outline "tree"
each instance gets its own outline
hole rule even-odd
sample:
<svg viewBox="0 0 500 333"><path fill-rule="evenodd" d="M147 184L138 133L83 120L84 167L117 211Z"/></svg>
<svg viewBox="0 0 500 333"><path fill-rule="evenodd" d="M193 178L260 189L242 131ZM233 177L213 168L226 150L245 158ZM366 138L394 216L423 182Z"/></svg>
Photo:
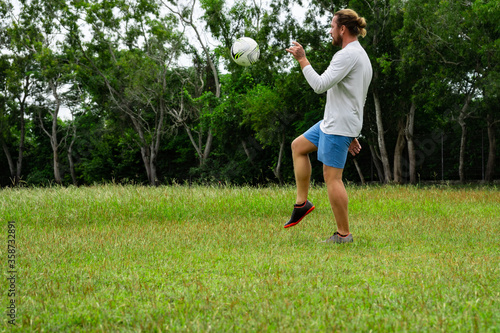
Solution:
<svg viewBox="0 0 500 333"><path fill-rule="evenodd" d="M420 37L419 47L423 50L423 55L427 62L433 62L439 65L439 71L435 71L432 76L433 87L441 86L447 90L447 94L456 98L449 107L451 119L459 124L461 132L459 160L459 175L461 183L465 181L465 154L467 135L467 120L477 111L477 107L472 107L473 101L478 95L478 87L480 79L483 75L484 67L478 54L478 49L471 37L475 35L474 24L475 17L471 15L472 3L468 2L443 2L439 0L429 0L424 3L409 1L407 9L415 12L414 24L416 28L414 33ZM450 26L455 28L449 30Z"/></svg>
<svg viewBox="0 0 500 333"><path fill-rule="evenodd" d="M395 37L395 44L399 51L401 56L397 60L395 73L402 90L404 92L403 97L409 103L403 107L409 110L406 117L405 136L407 142L408 154L408 165L409 183L416 184L417 180L416 167L417 167L415 142L415 120L417 114L422 114L424 109L425 97L428 93L428 88L431 83L429 77L433 76L434 72L438 70L435 62L429 61L421 45L422 38L419 34L415 32L417 29L416 24L420 14L419 9L416 3L406 2L401 2L402 5L406 5L403 11L403 21L402 26L397 33Z"/></svg>
<svg viewBox="0 0 500 333"><path fill-rule="evenodd" d="M206 60L213 78L213 84L212 88L216 99L219 99L221 95L221 89L219 81L219 73L215 62L212 58L212 55L207 43L205 42L196 22L194 16L194 11L196 4L196 0L185 6L177 4L179 8L175 9L164 0L160 0L168 10L178 16L184 27L190 27L195 32L196 38L203 51ZM212 148L213 136L212 128L206 128L206 139L204 145L204 150L202 147L202 137L204 132L202 127L198 127L198 134L199 138L198 142L193 139L192 135L192 131L189 125L183 120L185 117L178 116L177 119L185 129L188 134L195 149L199 157L200 165L204 164L208 157ZM182 105L177 113L184 113L185 109ZM195 98L200 96L193 96Z"/></svg>
<svg viewBox="0 0 500 333"><path fill-rule="evenodd" d="M71 114L71 119L64 122L67 129L69 144L67 144L67 155L71 178L73 185L77 186L78 182L76 172L75 161L74 157L75 151L75 144L78 138L77 131L79 122L77 122L76 117L81 117L89 110L88 101L88 94L81 89L79 82L75 81L67 93L66 104Z"/></svg>
<svg viewBox="0 0 500 333"><path fill-rule="evenodd" d="M370 25L367 37L367 43L366 48L369 55L372 60L373 72L373 76L371 86L377 131L377 137L378 149L380 153L380 158L384 174L383 182L386 183L392 181L392 174L385 140L384 117L383 110L386 115L390 114L388 105L384 105L382 92L386 85L391 83L390 78L384 74L383 66L385 63L386 58L396 58L397 56L393 55L394 51L392 35L394 28L392 25L394 18L398 13L395 11L391 10L391 1L387 0L376 0L368 1L366 0L357 4L352 4L356 10L359 6L359 11L366 18ZM391 90L387 86L386 91Z"/></svg>
<svg viewBox="0 0 500 333"><path fill-rule="evenodd" d="M8 43L7 47L11 54L9 57L10 67L5 71L6 79L6 91L10 97L9 109L12 118L17 120L18 128L18 150L15 174L11 171L14 185L21 182L25 149L26 127L26 119L29 99L34 99L35 95L36 76L39 72L39 68L36 57L41 53L43 42L48 43L48 34L44 37L41 31L41 27L35 24L41 20L34 19L42 16L37 3L35 2L31 5L21 2L22 7L19 16L15 16L13 7L9 6L5 12L4 19L11 23L4 31ZM49 22L46 27L50 33L52 27ZM7 150L5 154L10 154Z"/></svg>
<svg viewBox="0 0 500 333"><path fill-rule="evenodd" d="M480 114L486 119L489 146L488 151L488 157L485 175L485 181L492 182L494 178L495 163L497 146L495 133L496 126L500 121L500 114L499 110L500 100L500 51L500 29L498 22L500 19L500 3L496 1L474 1L471 9L470 14L467 18L471 28L468 35L471 40L471 44L474 45L481 64L480 69L480 78L478 84L478 88L482 97L481 105L483 110Z"/></svg>
<svg viewBox="0 0 500 333"><path fill-rule="evenodd" d="M38 108L39 113L40 125L44 133L49 137L53 155L53 160L54 176L56 184L62 184L62 176L60 170L60 149L64 145L69 134L67 131L62 139L59 138L59 134L60 122L59 115L61 108L66 102L66 93L62 91L69 82L71 75L71 64L68 65L67 59L63 56L53 54L49 49L45 49L39 59L41 68L39 80L43 83L40 88L43 95L39 98L40 104L45 106ZM48 113L51 125L48 130L44 123L44 119L43 110Z"/></svg>
<svg viewBox="0 0 500 333"><path fill-rule="evenodd" d="M175 28L177 22L172 15L160 17L157 6L153 3L123 1L115 3L104 2L87 7L86 21L92 25L93 42L78 42L80 50L90 69L87 79L88 88L103 101L109 96L111 106L117 113L118 117L129 121L135 133L134 139L139 147L149 183L156 186L159 182L156 167L156 162L162 136L165 132L167 105L166 98L170 90L168 79L172 74L171 66L183 51L184 38ZM97 86L91 86L95 73L100 79ZM103 95L99 87L104 87L107 94ZM115 15L113 10L119 11L120 15ZM120 30L124 26L128 28L124 31Z"/></svg>
<svg viewBox="0 0 500 333"><path fill-rule="evenodd" d="M60 49L61 42L57 40L57 36L61 33L61 29L59 16L64 15L64 8L59 8L59 3L52 1L32 1L22 3L21 15L15 27L15 33L18 47L22 48L27 55L35 61L33 75L36 81L37 89L33 92L39 95L31 97L36 99L38 106L40 125L44 133L49 137L53 155L53 163L54 179L57 184L62 184L62 178L60 170L60 160L59 155L61 147L65 142L65 137L61 140L59 136L59 121L58 116L61 108L64 103L64 94L65 86L71 79L73 73L72 66L65 55ZM42 111L46 111L50 119L51 126L48 130L44 124Z"/></svg>
<svg viewBox="0 0 500 333"><path fill-rule="evenodd" d="M195 67L187 69L178 69L173 73L175 77L172 78L171 91L169 95L169 102L167 108L167 112L176 126L184 128L196 153L199 163L199 167L203 166L208 159L212 148L213 134L211 124L203 121L204 116L211 113L213 109L218 103L218 98L210 91L203 92L205 84L203 77L203 69ZM207 132L208 133L205 143L203 138Z"/></svg>
<svg viewBox="0 0 500 333"><path fill-rule="evenodd" d="M285 71L290 68L289 62L290 58L284 49L290 45L290 38L299 39L298 24L291 14L291 1L273 1L267 8L260 3L247 4L241 1L237 1L230 7L226 7L224 1L209 1L205 0L201 2L204 13L203 17L212 34L221 44L216 51L225 62L225 66L231 73L229 84L231 88L227 90L229 95L220 99L218 110L223 110L234 115L236 119L242 119L237 125L243 135L238 135L242 146L249 160L253 165L253 155L248 147L248 143L253 141L247 138L255 135L262 148L276 146L277 156L273 160L273 173L279 181L284 182L281 170L283 162L287 137L287 133L292 129L291 125L298 116L293 112L297 109L295 101L285 99L288 90L283 88L284 83ZM257 63L245 69L237 65L230 60L229 51L235 39L243 35L254 38L260 46L261 57ZM318 30L310 34L317 36ZM237 103L241 99L244 103ZM250 129L256 134L250 133Z"/></svg>
<svg viewBox="0 0 500 333"><path fill-rule="evenodd" d="M10 66L9 59L5 56L1 56L0 59L0 141L1 145L6 157L9 168L10 174L11 179L15 179L16 172L13 160L7 142L11 141L10 140L10 127L12 124L8 110L9 98L9 94L7 90L6 73Z"/></svg>
<svg viewBox="0 0 500 333"><path fill-rule="evenodd" d="M281 172L281 167L284 153L286 128L289 123L286 109L286 105L281 95L278 91L264 85L258 84L246 94L244 102L243 114L247 117L243 124L247 122L256 133L256 137L264 146L268 146L275 142L279 143L279 152L277 162L272 171L281 184L283 180Z"/></svg>
<svg viewBox="0 0 500 333"><path fill-rule="evenodd" d="M19 0L20 10L14 10L8 0L0 3L0 130L2 185L27 182L37 184L55 179L59 183L86 184L108 180L145 182L156 185L163 181L223 181L252 184L276 180L283 183L294 179L287 143L323 117L325 96L313 94L295 61L284 50L294 39L304 45L309 59L318 73L326 69L335 50L327 33L332 14L340 8L351 7L368 20L368 36L359 40L370 56L375 74L366 103L362 143L366 150L352 163L347 164L344 174L347 179L370 170L384 183L436 179L437 165L443 160L448 177L478 177L481 166L486 181L492 181L498 168L499 76L499 2L484 0L461 1L425 0L314 0L306 9L304 22L297 22L292 12L296 0L256 2L213 0L153 0L111 0L61 1ZM261 59L246 69L231 61L229 50L234 40L244 35L254 38L261 47ZM60 120L61 110L70 108L72 120ZM321 168L313 168L313 179L322 180ZM442 141L448 149L436 155ZM187 66L181 65L179 58L192 60Z"/></svg>

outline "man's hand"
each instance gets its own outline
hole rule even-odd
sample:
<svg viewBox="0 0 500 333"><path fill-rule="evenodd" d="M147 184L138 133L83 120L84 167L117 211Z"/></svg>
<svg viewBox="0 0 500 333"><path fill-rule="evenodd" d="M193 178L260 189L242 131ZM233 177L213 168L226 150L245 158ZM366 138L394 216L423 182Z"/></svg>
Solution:
<svg viewBox="0 0 500 333"><path fill-rule="evenodd" d="M357 139L355 137L351 143L348 149L348 150L351 154L353 156L357 155L360 151L362 147L361 146Z"/></svg>
<svg viewBox="0 0 500 333"><path fill-rule="evenodd" d="M299 63L302 69L308 65L310 64L306 57L305 51L302 46L297 42L293 41L295 42L292 42L293 46L290 46L292 47L286 49L286 51L292 54Z"/></svg>

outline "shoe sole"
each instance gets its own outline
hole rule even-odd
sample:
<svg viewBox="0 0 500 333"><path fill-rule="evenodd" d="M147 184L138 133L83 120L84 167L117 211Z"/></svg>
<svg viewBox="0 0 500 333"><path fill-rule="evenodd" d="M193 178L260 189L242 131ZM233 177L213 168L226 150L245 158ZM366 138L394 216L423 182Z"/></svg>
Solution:
<svg viewBox="0 0 500 333"><path fill-rule="evenodd" d="M287 228L297 225L300 221L301 223L302 219L315 209L315 206L312 206L297 222L285 225L284 228Z"/></svg>
<svg viewBox="0 0 500 333"><path fill-rule="evenodd" d="M345 241L333 241L323 240L321 241L320 242L320 243L331 244L344 244L353 243L353 240Z"/></svg>

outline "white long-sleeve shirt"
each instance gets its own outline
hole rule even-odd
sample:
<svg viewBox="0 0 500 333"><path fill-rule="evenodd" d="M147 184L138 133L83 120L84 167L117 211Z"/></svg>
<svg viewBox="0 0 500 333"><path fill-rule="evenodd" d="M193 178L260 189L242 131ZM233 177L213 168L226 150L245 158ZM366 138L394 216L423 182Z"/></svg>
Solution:
<svg viewBox="0 0 500 333"><path fill-rule="evenodd" d="M358 41L354 41L345 46L342 50L336 52L331 61L329 66L321 76L309 65L303 68L303 73L307 81L316 93L320 94L326 91L327 96L323 121L320 126L321 130L325 133L351 137L357 137L361 132L363 121L363 110L372 76L372 67L368 55Z"/></svg>

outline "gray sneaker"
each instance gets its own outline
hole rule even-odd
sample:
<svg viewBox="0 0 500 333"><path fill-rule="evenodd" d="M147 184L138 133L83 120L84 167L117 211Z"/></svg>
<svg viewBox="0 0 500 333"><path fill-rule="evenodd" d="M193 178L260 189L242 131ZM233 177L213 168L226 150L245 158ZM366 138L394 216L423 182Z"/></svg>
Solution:
<svg viewBox="0 0 500 333"><path fill-rule="evenodd" d="M353 237L351 233L344 237L342 236L337 232L335 232L331 237L321 242L328 243L349 243L353 242Z"/></svg>

